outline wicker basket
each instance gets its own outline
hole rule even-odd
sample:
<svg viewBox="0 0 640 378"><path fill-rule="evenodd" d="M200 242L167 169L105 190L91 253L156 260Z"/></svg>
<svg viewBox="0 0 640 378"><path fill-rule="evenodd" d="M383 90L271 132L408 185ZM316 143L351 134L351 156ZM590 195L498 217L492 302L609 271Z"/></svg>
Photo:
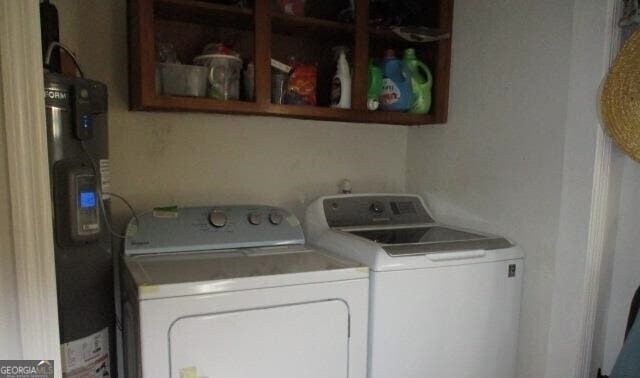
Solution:
<svg viewBox="0 0 640 378"><path fill-rule="evenodd" d="M604 125L615 142L623 151L636 161L640 162L640 31L636 31L628 40L616 58L607 76L602 91L601 100L601 113Z"/></svg>

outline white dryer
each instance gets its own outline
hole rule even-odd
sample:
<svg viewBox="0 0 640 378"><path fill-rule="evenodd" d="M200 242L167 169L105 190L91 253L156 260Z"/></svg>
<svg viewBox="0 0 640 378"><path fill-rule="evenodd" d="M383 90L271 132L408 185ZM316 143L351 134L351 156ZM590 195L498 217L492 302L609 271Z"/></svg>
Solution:
<svg viewBox="0 0 640 378"><path fill-rule="evenodd" d="M176 213L146 214L129 223L129 233L137 228L136 236L126 241L124 253L124 300L125 346L127 377L158 378L241 378L254 377L277 378L366 378L368 288L368 269L360 264L306 246L301 227L296 217L283 209L264 206L185 207Z"/></svg>
<svg viewBox="0 0 640 378"><path fill-rule="evenodd" d="M506 239L498 236L442 225L435 222L421 198L415 195L360 194L330 196L317 199L306 209L305 226L309 242L370 266L369 378L514 378L523 266L523 252Z"/></svg>

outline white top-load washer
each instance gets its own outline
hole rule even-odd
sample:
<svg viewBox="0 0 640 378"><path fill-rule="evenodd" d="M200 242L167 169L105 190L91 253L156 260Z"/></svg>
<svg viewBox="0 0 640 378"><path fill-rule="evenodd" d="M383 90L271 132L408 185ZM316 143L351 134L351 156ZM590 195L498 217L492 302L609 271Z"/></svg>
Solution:
<svg viewBox="0 0 640 378"><path fill-rule="evenodd" d="M124 300L125 346L127 377L160 378L241 378L254 377L277 378L365 378L367 351L368 269L361 264L306 246L301 227L296 217L284 209L265 206L217 206L183 208L174 213L149 213L130 223L128 232L138 231L134 237L126 241L124 252Z"/></svg>
<svg viewBox="0 0 640 378"><path fill-rule="evenodd" d="M359 194L321 197L310 204L306 212L305 227L310 243L370 266L369 378L515 378L516 351L523 267L523 252L503 237L437 224L419 196L400 194Z"/></svg>

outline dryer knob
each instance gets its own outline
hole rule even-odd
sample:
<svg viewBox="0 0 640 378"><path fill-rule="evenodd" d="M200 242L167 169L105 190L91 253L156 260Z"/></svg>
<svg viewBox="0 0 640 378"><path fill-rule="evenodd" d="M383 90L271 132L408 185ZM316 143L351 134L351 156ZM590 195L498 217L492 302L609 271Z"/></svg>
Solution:
<svg viewBox="0 0 640 378"><path fill-rule="evenodd" d="M282 223L283 217L281 213L273 211L275 212L270 213L269 218L270 223L271 223L274 225L278 225Z"/></svg>
<svg viewBox="0 0 640 378"><path fill-rule="evenodd" d="M209 221L211 225L217 228L219 228L224 227L227 223L227 217L225 213L221 211L217 210L214 210L210 212L209 217Z"/></svg>
<svg viewBox="0 0 640 378"><path fill-rule="evenodd" d="M248 215L248 220L250 224L255 225L260 225L262 222L262 214L257 212L253 212Z"/></svg>
<svg viewBox="0 0 640 378"><path fill-rule="evenodd" d="M376 214L382 214L385 210L385 206L383 202L378 201L374 201L370 206L370 210Z"/></svg>

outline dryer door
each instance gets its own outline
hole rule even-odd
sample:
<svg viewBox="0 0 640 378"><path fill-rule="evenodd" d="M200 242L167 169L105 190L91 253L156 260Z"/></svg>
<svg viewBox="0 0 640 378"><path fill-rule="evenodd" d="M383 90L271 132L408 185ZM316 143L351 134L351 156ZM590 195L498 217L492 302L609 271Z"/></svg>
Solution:
<svg viewBox="0 0 640 378"><path fill-rule="evenodd" d="M324 301L201 315L181 318L174 322L169 332L170 368L172 378L192 378L204 377L245 378L250 377L273 378L346 378L348 369L349 315L347 305L339 300Z"/></svg>

